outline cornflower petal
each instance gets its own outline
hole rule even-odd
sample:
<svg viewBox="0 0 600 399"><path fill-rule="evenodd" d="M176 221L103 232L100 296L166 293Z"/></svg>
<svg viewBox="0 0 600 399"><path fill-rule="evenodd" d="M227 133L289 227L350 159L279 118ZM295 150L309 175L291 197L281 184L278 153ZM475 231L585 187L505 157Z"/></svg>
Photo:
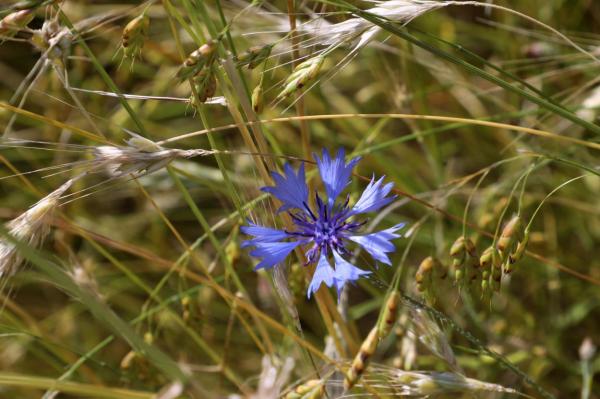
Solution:
<svg viewBox="0 0 600 399"><path fill-rule="evenodd" d="M328 204L331 209L335 201L339 195L349 183L352 170L361 157L352 158L346 165L345 160L345 152L343 148L339 148L337 154L333 160L327 151L323 149L321 158L314 152L313 157L317 163L321 178L325 187L328 198Z"/></svg>
<svg viewBox="0 0 600 399"><path fill-rule="evenodd" d="M259 258L263 258L259 264L255 267L255 271L263 268L268 269L284 261L290 252L300 245L305 243L305 241L295 241L293 242L258 242L254 243L255 249L250 252L250 255Z"/></svg>
<svg viewBox="0 0 600 399"><path fill-rule="evenodd" d="M287 162L284 167L284 171L285 177L276 172L272 172L271 174L275 182L275 186L270 186L262 187L261 190L271 194L280 200L283 204L277 212L281 212L293 208L304 209L308 199L308 187L305 180L305 174L304 163L302 163L297 173L295 173L293 167Z"/></svg>
<svg viewBox="0 0 600 399"><path fill-rule="evenodd" d="M326 286L330 287L334 284L335 280L335 271L330 265L324 250L322 251L311 281L309 285L307 295L310 300L311 294L316 293L320 287L323 282Z"/></svg>
<svg viewBox="0 0 600 399"><path fill-rule="evenodd" d="M390 241L401 236L400 234L395 234L396 231L404 227L406 223L400 223L391 228L377 232L365 235L359 235L347 236L348 239L357 243L361 246L376 260L391 266L391 262L387 254L395 250L395 246Z"/></svg>
<svg viewBox="0 0 600 399"><path fill-rule="evenodd" d="M353 283L362 277L371 274L371 272L363 270L353 265L344 259L343 260L342 256L335 251L333 251L333 254L335 262L335 269L334 280L339 297L345 284L349 282Z"/></svg>
<svg viewBox="0 0 600 399"><path fill-rule="evenodd" d="M351 214L365 213L375 211L388 204L395 199L395 196L387 197L387 196L393 187L393 183L389 183L382 185L385 175L375 182L374 175L371 180L352 209Z"/></svg>
<svg viewBox="0 0 600 399"><path fill-rule="evenodd" d="M241 248L245 248L251 246L255 246L259 243L271 242L275 242L283 240L287 238L291 237L291 235L284 231L258 225L248 221L249 225L247 226L243 226L240 228L241 232L247 235L253 236L256 238L249 240L243 241L241 244Z"/></svg>

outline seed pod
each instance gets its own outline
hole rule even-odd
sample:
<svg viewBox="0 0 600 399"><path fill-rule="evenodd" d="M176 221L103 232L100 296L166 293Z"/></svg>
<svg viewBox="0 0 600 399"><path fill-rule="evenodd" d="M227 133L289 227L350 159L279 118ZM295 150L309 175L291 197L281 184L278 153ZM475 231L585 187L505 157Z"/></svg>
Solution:
<svg viewBox="0 0 600 399"><path fill-rule="evenodd" d="M199 72L197 76L193 78L194 83L196 87L196 93L198 96L198 101L201 103L205 103L207 100L215 95L217 84L216 78L210 67Z"/></svg>
<svg viewBox="0 0 600 399"><path fill-rule="evenodd" d="M255 46L250 48L244 53L237 58L237 62L238 66L247 66L251 70L262 64L270 55L273 47L272 43L268 45L260 46Z"/></svg>
<svg viewBox="0 0 600 399"><path fill-rule="evenodd" d="M252 106L254 112L259 113L262 111L263 105L263 81L261 77L261 80L257 86L254 89L251 96Z"/></svg>
<svg viewBox="0 0 600 399"><path fill-rule="evenodd" d="M344 387L347 391L352 388L360 378L368 365L370 358L374 353L377 347L379 341L378 328L374 327L362 344L357 355L354 359L350 368L346 374L344 381Z"/></svg>
<svg viewBox="0 0 600 399"><path fill-rule="evenodd" d="M5 16L0 22L0 36L9 37L14 37L21 29L26 27L33 19L34 15L33 10L28 9L13 12Z"/></svg>
<svg viewBox="0 0 600 399"><path fill-rule="evenodd" d="M122 34L122 42L121 44L126 58L132 58L137 55L141 55L142 48L149 29L149 17L143 14L131 20L125 27Z"/></svg>
<svg viewBox="0 0 600 399"><path fill-rule="evenodd" d="M300 385L290 392L284 396L284 399L320 399L324 395L325 391L325 386L322 380L314 379L308 381L305 383Z"/></svg>
<svg viewBox="0 0 600 399"><path fill-rule="evenodd" d="M212 41L209 41L196 50L191 53L180 68L176 76L181 82L196 75L206 66L211 65L215 58L216 43Z"/></svg>
<svg viewBox="0 0 600 399"><path fill-rule="evenodd" d="M505 253L512 251L513 247L516 242L522 238L523 234L523 230L522 221L519 216L515 216L505 225L500 236L498 240L497 245L498 250L502 252L504 257Z"/></svg>
<svg viewBox="0 0 600 399"><path fill-rule="evenodd" d="M315 79L320 71L325 59L321 54L320 56L313 57L303 62L296 67L293 72L286 80L284 88L281 93L277 96L276 101L284 98L295 92L303 87L309 82Z"/></svg>
<svg viewBox="0 0 600 399"><path fill-rule="evenodd" d="M507 264L505 269L506 273L512 273L513 265L520 260L523 256L525 252L526 248L528 244L530 232L529 229L526 229L522 238L517 245L515 250L509 256L509 263Z"/></svg>
<svg viewBox="0 0 600 399"><path fill-rule="evenodd" d="M387 336L396 322L398 314L398 306L400 298L400 295L398 291L393 291L387 300L385 306L381 319L378 324L378 334L380 338Z"/></svg>

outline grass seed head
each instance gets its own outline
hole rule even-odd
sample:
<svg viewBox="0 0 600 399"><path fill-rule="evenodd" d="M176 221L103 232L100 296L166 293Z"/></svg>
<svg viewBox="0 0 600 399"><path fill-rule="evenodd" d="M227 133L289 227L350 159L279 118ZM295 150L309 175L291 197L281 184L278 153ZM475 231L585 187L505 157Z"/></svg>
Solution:
<svg viewBox="0 0 600 399"><path fill-rule="evenodd" d="M417 288L419 292L425 292L430 289L433 281L433 275L434 265L432 257L426 257L420 264L417 270L415 277Z"/></svg>
<svg viewBox="0 0 600 399"><path fill-rule="evenodd" d="M90 170L92 172L97 172L103 169L107 170L112 176L119 177L129 175L140 176L154 172L166 166L175 159L181 159L196 156L204 156L213 152L200 149L185 150L177 149L169 149L158 145L152 141L141 136L136 135L127 142L127 146L116 146L108 145L95 147L94 150L95 161Z"/></svg>
<svg viewBox="0 0 600 399"><path fill-rule="evenodd" d="M71 179L57 189L40 200L27 211L6 224L9 234L15 239L36 248L43 243L49 232L49 227L48 220L59 205L59 201L62 195L66 191L71 187L75 179ZM15 244L3 237L0 237L0 277L8 277L16 273L22 264L23 260Z"/></svg>
<svg viewBox="0 0 600 399"><path fill-rule="evenodd" d="M514 216L504 227L498 240L497 245L498 250L503 253L512 251L513 247L516 242L522 238L523 234L523 228L522 219L518 216Z"/></svg>
<svg viewBox="0 0 600 399"><path fill-rule="evenodd" d="M319 379L314 379L308 381L305 383L298 386L292 391L288 393L284 396L284 399L318 399L322 398L325 392L325 385L323 381Z"/></svg>
<svg viewBox="0 0 600 399"><path fill-rule="evenodd" d="M476 246L470 238L465 238L466 262L466 271L465 273L466 281L470 283L474 281L479 277L480 269L480 259L477 252Z"/></svg>
<svg viewBox="0 0 600 399"><path fill-rule="evenodd" d="M262 78L259 83L254 89L252 93L251 99L252 105L254 112L259 113L262 111L263 107L263 84Z"/></svg>
<svg viewBox="0 0 600 399"><path fill-rule="evenodd" d="M198 101L201 103L205 103L207 100L215 95L217 87L217 82L216 77L211 68L205 68L198 73L193 79L196 88L196 92L198 96Z"/></svg>
<svg viewBox="0 0 600 399"><path fill-rule="evenodd" d="M380 338L382 338L388 335L396 322L398 314L398 307L400 299L400 295L398 291L393 291L389 296L385 304L381 319L378 325L378 334Z"/></svg>
<svg viewBox="0 0 600 399"><path fill-rule="evenodd" d="M344 388L347 390L351 389L361 377L367 367L369 362L377 347L379 340L379 330L376 325L371 331L367 337L363 342L346 375L344 381Z"/></svg>
<svg viewBox="0 0 600 399"><path fill-rule="evenodd" d="M466 255L465 238L464 236L459 236L452 245L450 249L450 256L454 259L458 260L462 264L464 261Z"/></svg>
<svg viewBox="0 0 600 399"><path fill-rule="evenodd" d="M307 60L298 65L286 80L284 88L281 93L277 96L277 100L285 98L303 87L308 83L316 79L324 63L325 57L321 55L318 55Z"/></svg>
<svg viewBox="0 0 600 399"><path fill-rule="evenodd" d="M497 290L499 287L498 272L500 272L500 280L501 278L501 257L499 251L492 246L490 246L483 252L480 258L480 262L482 283L481 288L483 293L488 293L490 288Z"/></svg>
<svg viewBox="0 0 600 399"><path fill-rule="evenodd" d="M435 395L455 395L474 394L486 392L499 392L516 394L518 392L510 388L469 378L457 373L447 372L413 371L407 371L395 369L378 368L376 373L383 373L382 377L386 379L389 386L401 395L412 396L420 396L427 397Z"/></svg>
<svg viewBox="0 0 600 399"><path fill-rule="evenodd" d="M132 58L137 55L141 55L141 52L148 33L150 18L144 14L143 14L131 20L125 27L122 34L122 40L121 44L126 58Z"/></svg>
<svg viewBox="0 0 600 399"><path fill-rule="evenodd" d="M267 60L271 53L273 46L272 44L261 46L255 46L250 48L244 53L237 58L237 63L239 67L246 66L251 70L254 69L260 65Z"/></svg>
<svg viewBox="0 0 600 399"><path fill-rule="evenodd" d="M530 233L529 229L526 229L523 233L522 239L517 243L516 247L512 253L510 253L507 264L505 266L505 272L510 273L514 270L514 265L522 258L526 250L529 241Z"/></svg>
<svg viewBox="0 0 600 399"><path fill-rule="evenodd" d="M462 283L466 276L465 269L464 271L465 262L469 256L471 257L475 250L474 245L470 239L461 236L456 239L450 249L450 255L453 259L452 264L455 276L455 281L458 283Z"/></svg>
<svg viewBox="0 0 600 399"><path fill-rule="evenodd" d="M16 11L9 14L4 17L0 22L0 36L9 37L7 38L13 37L22 29L26 27L34 18L34 12L28 8L24 10Z"/></svg>
<svg viewBox="0 0 600 399"><path fill-rule="evenodd" d="M211 65L215 59L216 53L216 43L213 41L209 41L190 54L183 63L176 75L180 81L184 81L196 75L206 67Z"/></svg>

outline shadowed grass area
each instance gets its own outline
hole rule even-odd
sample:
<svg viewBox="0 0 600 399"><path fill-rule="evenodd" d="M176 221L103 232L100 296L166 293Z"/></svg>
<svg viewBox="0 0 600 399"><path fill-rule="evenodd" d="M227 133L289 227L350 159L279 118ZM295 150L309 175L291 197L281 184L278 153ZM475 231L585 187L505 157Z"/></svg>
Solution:
<svg viewBox="0 0 600 399"><path fill-rule="evenodd" d="M334 0L298 1L44 1L27 0L0 5L0 215L5 222L0 229L0 398L204 398L479 397L600 398L594 377L600 367L596 349L600 332L600 264L595 253L600 239L598 151L600 6L591 1L461 2L390 0L379 2ZM314 239L311 222L340 216L347 195L349 207L365 205L364 191L383 204L372 212L347 216L334 235L346 244L315 254L310 243L295 247L273 267L253 269L275 253L265 252L260 240ZM323 173L322 148L333 154L345 148L346 160L362 157L349 174L332 182L344 186L336 209L319 203L333 188ZM298 176L291 197L261 187L283 184L275 172L290 174L286 164L306 170L306 198ZM348 283L338 294L322 266L330 262L337 279L343 265L336 256L370 274L344 275ZM393 201L378 199L372 176L383 177ZM393 234L402 222L401 236L349 240L353 234ZM247 236L249 223L281 230ZM291 201L297 210L277 212Z"/></svg>

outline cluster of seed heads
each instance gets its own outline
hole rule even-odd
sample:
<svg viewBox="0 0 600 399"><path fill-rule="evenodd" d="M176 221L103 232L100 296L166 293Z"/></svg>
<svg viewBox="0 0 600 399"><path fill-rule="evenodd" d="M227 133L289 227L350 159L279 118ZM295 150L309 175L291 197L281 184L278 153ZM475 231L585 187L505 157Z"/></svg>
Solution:
<svg viewBox="0 0 600 399"><path fill-rule="evenodd" d="M463 236L458 237L452 245L449 252L455 284L462 288L471 289L483 296L487 296L500 290L503 275L511 273L514 269L515 264L523 257L529 240L529 230L524 228L521 216L514 216L505 225L495 245L487 247L479 255L475 244L470 238ZM437 282L445 279L448 271L442 262L433 257L427 257L420 263L415 276L417 290L423 294L427 300L433 301Z"/></svg>

